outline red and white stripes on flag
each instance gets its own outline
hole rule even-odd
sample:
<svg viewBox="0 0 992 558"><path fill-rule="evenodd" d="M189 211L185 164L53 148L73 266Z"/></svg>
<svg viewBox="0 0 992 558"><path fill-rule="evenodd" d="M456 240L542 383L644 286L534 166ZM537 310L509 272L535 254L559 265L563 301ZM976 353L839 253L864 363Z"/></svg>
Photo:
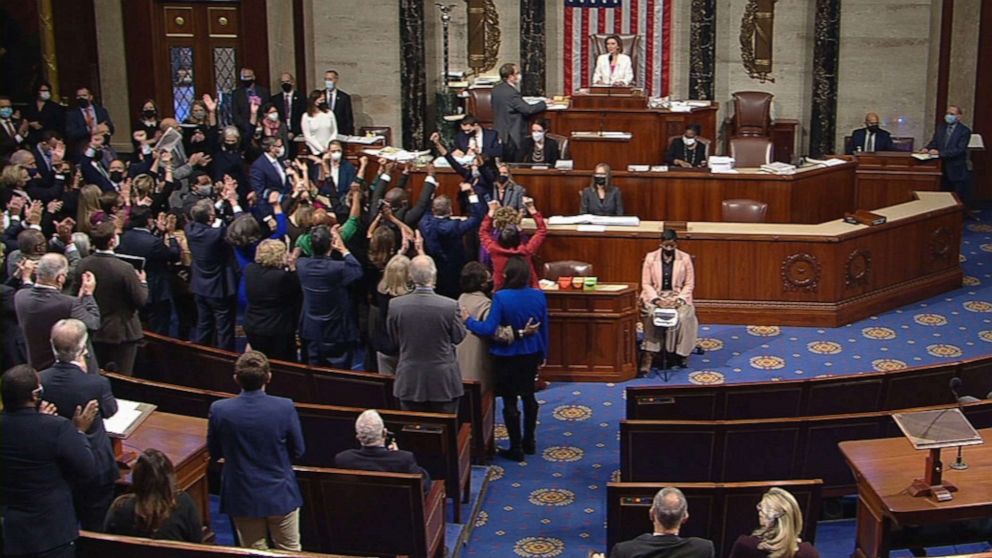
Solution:
<svg viewBox="0 0 992 558"><path fill-rule="evenodd" d="M638 58L634 72L636 81L645 88L649 96L668 96L670 87L670 60L672 0L621 0L620 7L606 8L596 6L595 0L587 1L589 7L572 7L576 2L565 2L563 43L564 93L570 94L577 89L589 87L595 64L590 51L589 36L593 34L626 34L635 33L640 36Z"/></svg>

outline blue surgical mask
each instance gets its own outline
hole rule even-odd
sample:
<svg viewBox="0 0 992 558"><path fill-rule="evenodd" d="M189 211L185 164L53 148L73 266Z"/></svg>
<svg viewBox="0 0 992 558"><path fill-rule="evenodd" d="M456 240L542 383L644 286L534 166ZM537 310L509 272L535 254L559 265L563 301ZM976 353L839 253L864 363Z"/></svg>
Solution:
<svg viewBox="0 0 992 558"><path fill-rule="evenodd" d="M328 90L332 91L336 88L336 83L333 81L329 80L325 80L325 88Z"/></svg>
<svg viewBox="0 0 992 558"><path fill-rule="evenodd" d="M0 118L7 119L11 118L12 114L13 116L13 111L12 107L2 107L4 108L0 108Z"/></svg>
<svg viewBox="0 0 992 558"><path fill-rule="evenodd" d="M955 124L958 120L958 116L953 114L946 114L944 118L946 123L949 125L951 125Z"/></svg>

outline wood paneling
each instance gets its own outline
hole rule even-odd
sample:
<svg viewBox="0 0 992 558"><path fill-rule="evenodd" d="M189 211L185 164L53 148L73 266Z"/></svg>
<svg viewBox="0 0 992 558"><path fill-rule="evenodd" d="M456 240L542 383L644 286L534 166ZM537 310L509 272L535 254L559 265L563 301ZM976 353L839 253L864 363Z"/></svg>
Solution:
<svg viewBox="0 0 992 558"><path fill-rule="evenodd" d="M866 153L849 157L857 161L858 165L856 174L855 205L858 209L875 209L903 203L912 199L914 191L939 191L941 187L941 160L918 161L908 153L886 152Z"/></svg>
<svg viewBox="0 0 992 558"><path fill-rule="evenodd" d="M975 198L981 200L992 200L992 138L992 5L988 2L982 2L978 57L976 67L977 75L975 93L973 132L982 135L986 146L984 150L972 152L971 157L974 167L974 184Z"/></svg>

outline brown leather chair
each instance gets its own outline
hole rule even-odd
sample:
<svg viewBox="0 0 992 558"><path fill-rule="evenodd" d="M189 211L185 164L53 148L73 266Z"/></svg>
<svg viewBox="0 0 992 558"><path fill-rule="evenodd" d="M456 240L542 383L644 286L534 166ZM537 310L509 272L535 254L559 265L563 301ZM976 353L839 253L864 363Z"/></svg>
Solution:
<svg viewBox="0 0 992 558"><path fill-rule="evenodd" d="M735 167L740 168L753 168L773 162L773 144L770 138L766 137L733 137L730 141L730 156L735 159Z"/></svg>
<svg viewBox="0 0 992 558"><path fill-rule="evenodd" d="M620 38L622 48L622 52L631 58L631 63L634 74L633 86L644 87L642 76L639 76L637 72L638 68L640 35L634 34L626 34L607 33L603 34L593 34L589 35L590 55L590 73L589 77L591 82L596 63L599 56L608 52L606 46L606 39L614 34Z"/></svg>
<svg viewBox="0 0 992 558"><path fill-rule="evenodd" d="M492 92L492 87L483 87L481 88L471 88L467 90L467 112L477 118L481 125L484 127L492 128L494 121L491 98Z"/></svg>
<svg viewBox="0 0 992 558"><path fill-rule="evenodd" d="M773 95L766 92L745 91L734 93L733 136L769 136L771 125L770 111Z"/></svg>
<svg viewBox="0 0 992 558"><path fill-rule="evenodd" d="M594 269L592 263L570 260L565 260L561 261L547 262L543 264L543 278L548 280L555 281L560 277L585 277L594 275Z"/></svg>
<svg viewBox="0 0 992 558"><path fill-rule="evenodd" d="M547 137L556 141L559 147L559 159L570 160L570 150L569 152L570 142L568 136L550 133L546 133Z"/></svg>
<svg viewBox="0 0 992 558"><path fill-rule="evenodd" d="M369 126L367 127L360 127L358 130L358 136L364 136L371 132L374 135L379 135L385 137L385 145L390 146L392 145L391 138L391 127L387 126Z"/></svg>
<svg viewBox="0 0 992 558"><path fill-rule="evenodd" d="M731 199L722 201L722 222L745 223L764 223L766 219L768 204L763 202L747 199Z"/></svg>

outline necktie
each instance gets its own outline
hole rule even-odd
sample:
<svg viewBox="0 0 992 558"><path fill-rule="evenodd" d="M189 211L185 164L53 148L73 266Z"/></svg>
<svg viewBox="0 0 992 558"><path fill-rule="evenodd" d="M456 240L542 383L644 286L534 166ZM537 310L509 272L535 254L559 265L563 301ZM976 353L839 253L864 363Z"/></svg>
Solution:
<svg viewBox="0 0 992 558"><path fill-rule="evenodd" d="M863 149L867 152L874 152L874 132L868 132L867 136L866 134L865 149Z"/></svg>
<svg viewBox="0 0 992 558"><path fill-rule="evenodd" d="M5 129L9 137L13 139L16 135L16 131L14 129L12 122L9 120L4 120Z"/></svg>
<svg viewBox="0 0 992 558"><path fill-rule="evenodd" d="M944 149L946 150L950 142L951 137L953 133L954 127L953 125L947 127L947 130L945 136L944 145Z"/></svg>
<svg viewBox="0 0 992 558"><path fill-rule="evenodd" d="M285 96L285 109L284 113L286 118L287 123L290 122L292 117L291 112L291 95L287 93Z"/></svg>
<svg viewBox="0 0 992 558"><path fill-rule="evenodd" d="M331 93L330 100L330 108L332 112L335 108L336 102L336 95L335 93Z"/></svg>
<svg viewBox="0 0 992 558"><path fill-rule="evenodd" d="M96 121L95 123L95 118L93 114L92 108L84 109L84 116L88 127L91 133L95 131Z"/></svg>

